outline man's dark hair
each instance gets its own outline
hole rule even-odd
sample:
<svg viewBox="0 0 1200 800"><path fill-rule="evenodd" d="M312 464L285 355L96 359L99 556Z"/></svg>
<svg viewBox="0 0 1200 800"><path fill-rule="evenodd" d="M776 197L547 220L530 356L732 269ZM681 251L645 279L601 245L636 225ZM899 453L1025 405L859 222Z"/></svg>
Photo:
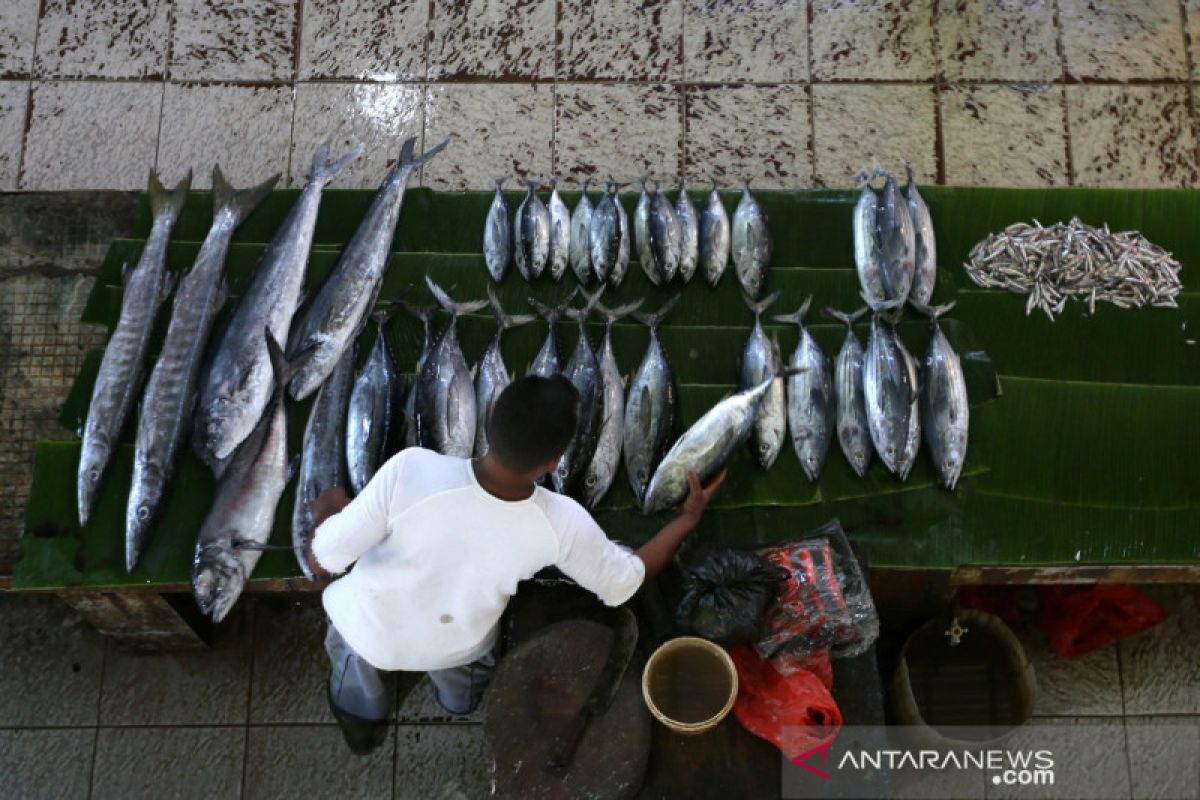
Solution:
<svg viewBox="0 0 1200 800"><path fill-rule="evenodd" d="M513 382L502 391L496 401L489 420L487 432L490 450L505 467L519 471L531 470L563 454L575 433L577 424L578 392L569 380L561 376L549 377L527 376Z"/></svg>

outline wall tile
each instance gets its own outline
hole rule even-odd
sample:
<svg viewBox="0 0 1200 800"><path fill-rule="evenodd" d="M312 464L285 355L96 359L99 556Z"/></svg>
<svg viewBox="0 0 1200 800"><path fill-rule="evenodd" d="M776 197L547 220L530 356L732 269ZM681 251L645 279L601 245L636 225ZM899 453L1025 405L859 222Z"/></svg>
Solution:
<svg viewBox="0 0 1200 800"><path fill-rule="evenodd" d="M430 85L426 115L426 140L431 143L441 142L451 131L458 137L443 156L437 158L424 168L423 184L439 190L486 190L492 188L492 178L501 176L548 177L552 169L552 143L554 132L554 98L550 85L474 84Z"/></svg>
<svg viewBox="0 0 1200 800"><path fill-rule="evenodd" d="M1182 23L1180 5L1176 0L1142 0L1132 3L1121 0L1059 0L1060 24L1067 73L1076 78L1113 80L1183 78L1186 74Z"/></svg>
<svg viewBox="0 0 1200 800"><path fill-rule="evenodd" d="M434 80L451 77L516 78L549 78L554 76L555 0L455 0L435 4L430 26L429 79Z"/></svg>
<svg viewBox="0 0 1200 800"><path fill-rule="evenodd" d="M208 728L109 728L100 730L97 742L92 798L171 798L175 800L207 800L240 796L246 729L242 727Z"/></svg>
<svg viewBox="0 0 1200 800"><path fill-rule="evenodd" d="M95 736L94 729L0 730L0 783L7 797L23 800L62 800L66 798L87 798L89 791Z"/></svg>
<svg viewBox="0 0 1200 800"><path fill-rule="evenodd" d="M1068 184L1061 86L972 86L950 88L940 94L946 181L950 185L1031 186Z"/></svg>
<svg viewBox="0 0 1200 800"><path fill-rule="evenodd" d="M428 0L386 0L369 4L347 3L342 0L304 0L299 67L299 79L392 80L412 81L425 79L429 8Z"/></svg>
<svg viewBox="0 0 1200 800"><path fill-rule="evenodd" d="M812 0L813 14L811 31L814 80L926 80L932 78L936 70L933 48L931 0Z"/></svg>
<svg viewBox="0 0 1200 800"><path fill-rule="evenodd" d="M297 5L296 0L176 0L170 73L173 80L274 81L289 80L294 77L295 26Z"/></svg>
<svg viewBox="0 0 1200 800"><path fill-rule="evenodd" d="M210 189L213 164L219 164L226 178L239 188L257 184L275 173L286 174L292 115L292 90L286 87L240 87L236 86L169 84L166 89L158 151L159 170L166 175L182 174L189 168L194 170L193 189Z"/></svg>
<svg viewBox="0 0 1200 800"><path fill-rule="evenodd" d="M776 83L808 80L807 1L800 0L686 0L684 10L683 60L685 80L695 82L741 82Z"/></svg>
<svg viewBox="0 0 1200 800"><path fill-rule="evenodd" d="M147 173L154 165L163 85L151 83L46 82L34 84L31 100L31 122L25 138L21 189L33 191L111 189L137 190L145 187Z"/></svg>
<svg viewBox="0 0 1200 800"><path fill-rule="evenodd" d="M818 85L813 86L816 173L818 186L849 188L853 186L853 176L876 161L897 175L903 174L905 160L911 164L921 183L928 183L936 173L934 142L934 99L932 87L904 85Z"/></svg>
<svg viewBox="0 0 1200 800"><path fill-rule="evenodd" d="M1167 610L1168 616L1163 623L1141 634L1118 641L1124 685L1125 709L1127 714L1200 714L1200 638L1196 635L1200 627L1200 607L1195 593L1179 587L1163 587L1146 590Z"/></svg>
<svg viewBox="0 0 1200 800"><path fill-rule="evenodd" d="M1188 115L1186 89L1178 86L1068 86L1066 90L1075 184L1086 186L1123 186L1127 187L1192 186L1198 180L1193 124Z"/></svg>
<svg viewBox="0 0 1200 800"><path fill-rule="evenodd" d="M490 793L489 762L483 732L480 725L430 725L416 726L402 725L397 728L399 757L395 761L394 800L425 800L432 797L487 797Z"/></svg>
<svg viewBox="0 0 1200 800"><path fill-rule="evenodd" d="M30 74L34 53L34 45L38 22L39 0L5 0L0 6L0 77L26 77Z"/></svg>
<svg viewBox="0 0 1200 800"><path fill-rule="evenodd" d="M164 75L168 38L169 0L93 0L86 2L71 0L45 0L38 30L35 70L40 78L160 78Z"/></svg>
<svg viewBox="0 0 1200 800"><path fill-rule="evenodd" d="M332 139L334 151L340 154L356 144L364 145L364 153L329 185L334 188L377 188L389 166L395 163L404 139L416 136L418 152L422 145L424 88L419 85L330 83L323 84L298 84L296 91L296 108L291 155L291 185L303 185L317 147L328 139Z"/></svg>
<svg viewBox="0 0 1200 800"><path fill-rule="evenodd" d="M736 186L742 179L753 179L753 187L764 189L794 189L812 184L812 167L810 150L809 99L803 86L774 87L688 88L687 93L687 115L685 145L685 172L697 185L711 176L725 186Z"/></svg>
<svg viewBox="0 0 1200 800"><path fill-rule="evenodd" d="M1053 0L943 0L938 7L937 25L942 73L949 81L966 80L1052 81L1061 78L1064 66L1057 50Z"/></svg>
<svg viewBox="0 0 1200 800"><path fill-rule="evenodd" d="M326 798L391 798L393 781L394 729L389 734L389 739L369 756L357 756L350 751L339 728L335 725L309 726L253 727L249 729L244 795L248 798L290 800L303 797Z"/></svg>
<svg viewBox="0 0 1200 800"><path fill-rule="evenodd" d="M1132 716L1125 719L1127 747L1134 798L1200 798L1200 716Z"/></svg>
<svg viewBox="0 0 1200 800"><path fill-rule="evenodd" d="M558 47L558 79L563 80L679 80L682 74L680 48L683 15L682 0L561 0Z"/></svg>
<svg viewBox="0 0 1200 800"><path fill-rule="evenodd" d="M12 191L17 188L18 176L30 85L24 81L0 81L0 191Z"/></svg>
<svg viewBox="0 0 1200 800"><path fill-rule="evenodd" d="M627 181L646 173L661 176L677 176L681 166L681 140L680 89L663 85L576 85L559 83L557 89L556 132L556 172L562 176L581 178L590 176L602 181L610 175L620 181Z"/></svg>

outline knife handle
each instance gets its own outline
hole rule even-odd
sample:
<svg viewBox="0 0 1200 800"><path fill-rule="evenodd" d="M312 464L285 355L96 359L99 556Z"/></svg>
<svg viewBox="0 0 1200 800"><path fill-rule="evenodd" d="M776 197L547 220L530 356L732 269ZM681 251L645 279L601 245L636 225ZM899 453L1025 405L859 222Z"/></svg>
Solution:
<svg viewBox="0 0 1200 800"><path fill-rule="evenodd" d="M572 759L592 714L589 710L583 708L573 719L565 737L561 740L562 744L557 750L553 752L546 765L547 769L553 772L561 771L567 767Z"/></svg>

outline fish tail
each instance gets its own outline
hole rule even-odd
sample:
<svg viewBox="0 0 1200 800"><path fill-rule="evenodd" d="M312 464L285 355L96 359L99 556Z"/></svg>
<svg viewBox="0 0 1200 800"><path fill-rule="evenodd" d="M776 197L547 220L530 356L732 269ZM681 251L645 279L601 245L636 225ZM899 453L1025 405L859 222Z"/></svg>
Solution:
<svg viewBox="0 0 1200 800"><path fill-rule="evenodd" d="M362 144L357 144L335 161L330 159L331 144L328 140L318 147L314 155L308 178L309 181L327 184L340 174L349 164L359 157L364 149Z"/></svg>
<svg viewBox="0 0 1200 800"><path fill-rule="evenodd" d="M904 164L907 178L907 182L905 188L906 193L915 187L914 172L911 165L906 161Z"/></svg>
<svg viewBox="0 0 1200 800"><path fill-rule="evenodd" d="M581 181L577 181L580 187L580 191L586 194L588 188L592 181L592 178L589 176Z"/></svg>
<svg viewBox="0 0 1200 800"><path fill-rule="evenodd" d="M212 194L214 214L221 210L231 210L238 222L244 220L271 191L281 176L277 173L256 186L241 190L237 190L229 183L218 165L214 165L212 179Z"/></svg>
<svg viewBox="0 0 1200 800"><path fill-rule="evenodd" d="M784 315L776 315L772 318L778 322L802 325L805 317L809 309L812 299L812 295L809 295L802 304L798 310L790 314Z"/></svg>
<svg viewBox="0 0 1200 800"><path fill-rule="evenodd" d="M166 216L177 217L181 211L189 191L193 172L189 169L183 179L171 190L166 190L154 170L150 171L148 181L148 192L153 217Z"/></svg>
<svg viewBox="0 0 1200 800"><path fill-rule="evenodd" d="M501 328L505 330L523 325L533 321L536 317L532 315L508 315L503 309L498 298L496 296L493 287L489 285L487 289L488 295L488 301L491 306Z"/></svg>
<svg viewBox="0 0 1200 800"><path fill-rule="evenodd" d="M370 314L371 318L375 323L379 329L383 328L394 313L394 306L390 305L382 308L377 308Z"/></svg>
<svg viewBox="0 0 1200 800"><path fill-rule="evenodd" d="M488 305L488 300L469 301L458 303L452 300L448 294L426 274L426 282L438 305L455 316L473 313L480 310Z"/></svg>
<svg viewBox="0 0 1200 800"><path fill-rule="evenodd" d="M936 322L941 316L953 309L956 304L956 300L953 300L943 305L930 306L922 303L914 298L910 297L908 301L913 308L920 313L929 317L932 321Z"/></svg>
<svg viewBox="0 0 1200 800"><path fill-rule="evenodd" d="M863 316L869 310L869 306L864 306L853 312L842 312L830 307L824 308L824 313L827 317L844 324L851 329Z"/></svg>
<svg viewBox="0 0 1200 800"><path fill-rule="evenodd" d="M657 311L650 313L634 313L635 319L651 328L656 328L665 317L666 317L679 301L680 295L676 294L659 308Z"/></svg>
<svg viewBox="0 0 1200 800"><path fill-rule="evenodd" d="M597 310L608 326L620 319L636 311L642 304L644 300L640 299L632 303L610 309L602 304L597 304Z"/></svg>
<svg viewBox="0 0 1200 800"><path fill-rule="evenodd" d="M779 291L777 290L761 300L756 301L748 295L743 294L743 297L748 307L754 314L756 318L762 315L779 297Z"/></svg>
<svg viewBox="0 0 1200 800"><path fill-rule="evenodd" d="M688 176L682 175L678 177L678 187L680 192L685 192L689 181Z"/></svg>
<svg viewBox="0 0 1200 800"><path fill-rule="evenodd" d="M497 192L501 191L503 184L507 181L508 177L506 176L499 177L494 177L492 180L494 186Z"/></svg>
<svg viewBox="0 0 1200 800"><path fill-rule="evenodd" d="M413 152L415 145L415 137L408 139L402 149L400 159L400 163L414 169L421 166L429 161L442 152L451 141L456 137L456 133L450 133L442 142L418 156L414 157ZM406 156L404 147L409 148Z"/></svg>

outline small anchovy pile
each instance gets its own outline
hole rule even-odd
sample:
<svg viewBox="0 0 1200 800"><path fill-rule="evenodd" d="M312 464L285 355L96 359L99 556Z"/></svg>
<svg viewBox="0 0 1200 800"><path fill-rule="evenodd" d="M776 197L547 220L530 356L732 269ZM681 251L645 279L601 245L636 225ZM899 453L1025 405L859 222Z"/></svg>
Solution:
<svg viewBox="0 0 1200 800"><path fill-rule="evenodd" d="M1070 222L1044 226L1037 222L1012 224L999 234L991 234L975 245L964 268L977 285L987 288L998 287L1016 293L1028 294L1026 316L1039 307L1051 320L1063 310L1068 299L1074 297L1087 302L1089 313L1094 313L1096 301L1104 301L1125 309L1147 306L1177 308L1175 297L1181 291L1180 264L1166 251L1135 231L1111 233L1107 225L1097 229L1073 217Z"/></svg>

